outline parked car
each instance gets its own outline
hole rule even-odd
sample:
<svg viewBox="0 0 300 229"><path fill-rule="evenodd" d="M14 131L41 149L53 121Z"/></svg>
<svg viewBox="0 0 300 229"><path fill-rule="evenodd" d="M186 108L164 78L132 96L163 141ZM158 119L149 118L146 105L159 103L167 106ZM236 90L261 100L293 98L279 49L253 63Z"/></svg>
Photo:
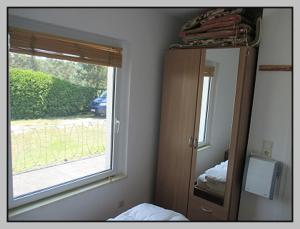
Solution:
<svg viewBox="0 0 300 229"><path fill-rule="evenodd" d="M107 91L105 91L98 97L92 100L89 106L91 112L95 113L96 116L105 117L106 117L106 109L107 95Z"/></svg>

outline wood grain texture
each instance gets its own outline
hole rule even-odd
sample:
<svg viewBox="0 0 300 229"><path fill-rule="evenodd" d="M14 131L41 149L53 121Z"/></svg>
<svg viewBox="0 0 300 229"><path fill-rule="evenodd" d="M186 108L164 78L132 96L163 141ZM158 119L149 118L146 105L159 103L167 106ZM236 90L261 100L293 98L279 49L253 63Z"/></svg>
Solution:
<svg viewBox="0 0 300 229"><path fill-rule="evenodd" d="M197 157L198 149L194 148L192 153L191 170L190 174L189 193L188 208L188 212L187 216L189 220L196 221L223 221L227 219L227 210L222 206L216 204L194 195L194 182L196 181L197 175L195 174L196 168ZM194 136L198 136L200 123L201 104L202 98L203 79L205 75L206 70L205 61L206 49L201 49L201 60L199 74L199 78L197 94L197 99L195 121Z"/></svg>
<svg viewBox="0 0 300 229"><path fill-rule="evenodd" d="M253 48L241 47L240 53L234 110L231 140L228 159L229 160L225 195L223 206L208 201L193 194L194 182L196 178L195 170L196 166L197 149L192 148L188 144L188 138L191 136L198 136L200 111L201 103L203 78L205 70L205 49L175 49L169 50L166 56L164 76L160 136L156 188L155 203L163 207L177 211L185 215L191 220L223 220L237 220L244 165L250 122L255 77L256 61L256 50Z"/></svg>
<svg viewBox="0 0 300 229"><path fill-rule="evenodd" d="M189 202L189 209L188 216L189 220L196 221L226 221L227 219L227 210L223 207L201 198L194 196L192 196Z"/></svg>
<svg viewBox="0 0 300 229"><path fill-rule="evenodd" d="M259 65L259 70L262 71L292 71L293 69L292 65Z"/></svg>
<svg viewBox="0 0 300 229"><path fill-rule="evenodd" d="M98 44L67 38L56 36L49 34L36 32L17 28L9 27L10 41L10 51L13 52L25 54L66 60L87 63L104 65L106 66L121 67L122 61L122 49L114 47Z"/></svg>
<svg viewBox="0 0 300 229"><path fill-rule="evenodd" d="M205 73L206 69L205 64L206 49L202 49L201 52L201 59L199 67L199 77L197 95L197 99L195 109L195 121L194 126L195 124L193 136L198 136L199 130L200 118L201 108L202 94L203 84L203 80ZM190 170L191 168L190 175L189 189L188 210L187 217L191 220L195 220L195 216L196 217L193 213L195 198L194 200L195 197L193 193L194 183L196 179L196 175L195 173L196 169L197 153L197 149L193 149L192 154L191 165Z"/></svg>
<svg viewBox="0 0 300 229"><path fill-rule="evenodd" d="M247 146L253 96L256 62L256 50L253 48L248 48L242 47L240 51L236 89L233 120L231 136L231 140L228 159L228 169L226 186L223 206L208 201L193 194L194 187L194 183L196 179L196 174L195 174L197 151L193 151L190 183L188 211L188 218L191 220L226 220L235 221L237 218L242 181L245 155ZM198 106L195 125L195 136L197 135L198 127L199 125L200 109ZM201 77L205 68L204 63L201 63L200 72ZM204 209L209 209L210 213L201 210L204 206ZM201 95L198 94L198 101L201 101ZM205 58L204 57L200 60L203 62Z"/></svg>
<svg viewBox="0 0 300 229"><path fill-rule="evenodd" d="M214 77L215 73L215 67L213 66L205 66L204 72L204 76L213 77Z"/></svg>
<svg viewBox="0 0 300 229"><path fill-rule="evenodd" d="M231 141L228 161L227 182L224 206L228 208L228 220L233 221L237 220L242 183L246 153L250 123L254 89L255 78L256 60L257 57L255 48L247 48L245 47L240 49L240 58L238 74L236 94L235 101L234 112Z"/></svg>
<svg viewBox="0 0 300 229"><path fill-rule="evenodd" d="M192 149L188 143L190 138L194 133L195 108L197 100L197 90L200 61L200 50L189 50L177 49L177 50L168 50L165 60L164 78L163 87L163 95L161 109L160 136L159 144L158 163L156 187L155 203L160 206L177 211L187 216L187 209Z"/></svg>

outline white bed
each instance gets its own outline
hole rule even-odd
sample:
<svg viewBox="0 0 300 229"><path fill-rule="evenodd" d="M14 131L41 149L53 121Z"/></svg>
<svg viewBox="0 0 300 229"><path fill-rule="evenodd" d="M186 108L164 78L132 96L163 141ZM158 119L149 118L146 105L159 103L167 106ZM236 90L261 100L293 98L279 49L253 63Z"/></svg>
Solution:
<svg viewBox="0 0 300 229"><path fill-rule="evenodd" d="M122 213L114 218L111 218L107 220L110 221L189 221L186 217L179 213L174 211L165 209L152 204L146 203L142 203Z"/></svg>
<svg viewBox="0 0 300 229"><path fill-rule="evenodd" d="M226 162L221 162L221 163L207 170L197 178L197 182L196 186L200 189L207 192L219 197L223 197L224 196L226 181L228 162L228 160L224 161Z"/></svg>

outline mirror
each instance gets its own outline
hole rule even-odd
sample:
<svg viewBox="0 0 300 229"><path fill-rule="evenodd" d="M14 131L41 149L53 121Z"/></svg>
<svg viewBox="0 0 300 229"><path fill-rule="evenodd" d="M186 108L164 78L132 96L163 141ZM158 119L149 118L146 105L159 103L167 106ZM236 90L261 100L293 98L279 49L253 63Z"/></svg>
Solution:
<svg viewBox="0 0 300 229"><path fill-rule="evenodd" d="M235 99L237 75L238 75L239 54L240 48L224 48L222 49L207 49L206 54L205 67L203 79L203 83L199 122L198 146L195 176L194 195L201 197L223 206L224 200L224 195L226 191L227 170L228 162L228 153L230 153L230 146Z"/></svg>

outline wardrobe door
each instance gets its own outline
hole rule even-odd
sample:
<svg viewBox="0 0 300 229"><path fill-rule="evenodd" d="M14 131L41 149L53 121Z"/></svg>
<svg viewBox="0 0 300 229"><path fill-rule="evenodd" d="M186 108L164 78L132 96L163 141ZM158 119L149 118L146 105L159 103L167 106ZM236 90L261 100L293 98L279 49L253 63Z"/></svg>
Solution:
<svg viewBox="0 0 300 229"><path fill-rule="evenodd" d="M232 133L235 100L238 78L240 55L240 48L215 48L213 49L206 49L204 60L200 67L201 71L200 75L203 76L203 91L199 94L194 136L198 136L199 141L197 149L193 151L188 212L188 217L190 220L203 221L222 221L227 219L228 209L227 193L228 179L226 178L227 164L232 164L232 156L228 162L227 154L233 154L230 145ZM206 174L207 169L210 169L212 173ZM212 169L218 164L218 170ZM204 69L212 69L210 72Z"/></svg>
<svg viewBox="0 0 300 229"><path fill-rule="evenodd" d="M164 77L162 95L160 134L158 160L156 191L155 201L157 205L180 212L185 215L187 214L187 209L192 150L197 95L199 76L199 70L201 58L201 49L178 49L168 51L165 58Z"/></svg>
<svg viewBox="0 0 300 229"><path fill-rule="evenodd" d="M197 113L195 120L194 136L200 135L201 120L203 116L206 120L204 125L208 137L205 141L205 145L199 143L199 148L193 151L192 162L188 211L188 219L198 221L220 221L228 220L233 221L237 220L243 173L248 137L255 78L256 64L256 49L251 47L243 47L239 48L222 48L206 49L206 55L201 58L201 65L200 69L199 86L203 75L203 89L207 80L206 71L202 71L209 66L214 66L213 76L207 98L208 108L200 103L201 99L201 94L205 95L206 90L199 90ZM222 169L219 168L217 175L221 177L225 174L225 182L217 179L213 179L214 175L208 175L203 171L223 163ZM202 113L203 107L205 112Z"/></svg>
<svg viewBox="0 0 300 229"><path fill-rule="evenodd" d="M231 140L232 149L228 159L228 170L227 174L228 178L228 190L226 199L228 203L224 203L228 205L229 210L228 215L228 220L237 220L238 216L239 203L242 185L244 167L248 138L251 116L251 111L252 107L254 90L257 56L256 49L251 47L242 47L240 50L240 57L238 77L234 111L232 139Z"/></svg>

